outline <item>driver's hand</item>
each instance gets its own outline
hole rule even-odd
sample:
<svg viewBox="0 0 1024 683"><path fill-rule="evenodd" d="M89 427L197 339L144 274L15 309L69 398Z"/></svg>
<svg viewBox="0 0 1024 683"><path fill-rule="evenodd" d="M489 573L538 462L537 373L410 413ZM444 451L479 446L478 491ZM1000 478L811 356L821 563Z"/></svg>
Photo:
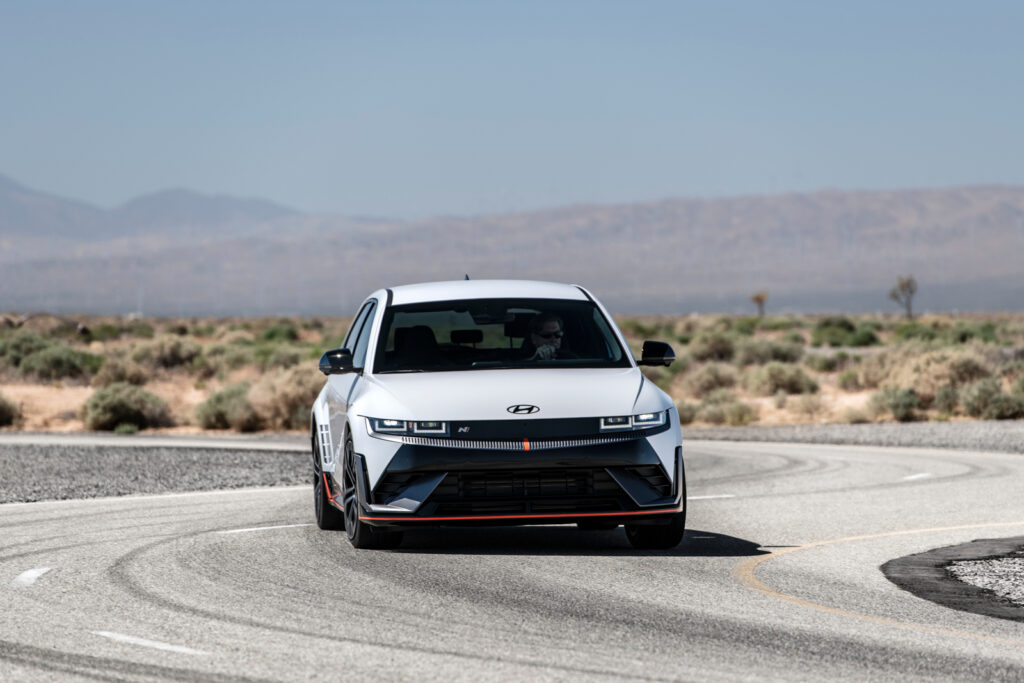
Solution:
<svg viewBox="0 0 1024 683"><path fill-rule="evenodd" d="M554 345L549 344L538 347L532 359L543 360L549 360L555 357L557 350Z"/></svg>

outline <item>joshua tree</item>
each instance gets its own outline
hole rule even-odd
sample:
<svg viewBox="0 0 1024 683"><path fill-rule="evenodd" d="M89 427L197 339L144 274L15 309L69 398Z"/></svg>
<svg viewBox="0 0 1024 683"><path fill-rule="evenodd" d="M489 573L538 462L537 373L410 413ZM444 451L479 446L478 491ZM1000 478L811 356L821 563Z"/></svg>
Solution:
<svg viewBox="0 0 1024 683"><path fill-rule="evenodd" d="M903 306L908 320L913 320L912 300L917 291L917 282L911 274L905 277L899 276L897 284L889 291L889 298Z"/></svg>
<svg viewBox="0 0 1024 683"><path fill-rule="evenodd" d="M750 300L757 305L759 317L763 318L765 313L765 305L768 294L769 293L763 290L753 294L750 298Z"/></svg>

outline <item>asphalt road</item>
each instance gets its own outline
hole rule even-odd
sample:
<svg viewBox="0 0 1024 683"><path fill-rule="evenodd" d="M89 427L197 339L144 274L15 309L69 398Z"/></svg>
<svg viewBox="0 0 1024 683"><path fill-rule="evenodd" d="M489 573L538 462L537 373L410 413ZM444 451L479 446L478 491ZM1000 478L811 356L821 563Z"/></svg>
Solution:
<svg viewBox="0 0 1024 683"><path fill-rule="evenodd" d="M883 576L878 566L894 557L982 538L1024 534L1023 458L1019 455L907 449L691 441L685 445L690 500L687 538L671 552L632 551L622 532L579 532L573 527L424 530L408 536L400 551L353 551L342 533L320 532L312 524L311 488L290 487L1 505L0 517L0 679L200 680L681 679L888 680L903 679L1024 680L1024 624L944 608L900 590Z"/></svg>

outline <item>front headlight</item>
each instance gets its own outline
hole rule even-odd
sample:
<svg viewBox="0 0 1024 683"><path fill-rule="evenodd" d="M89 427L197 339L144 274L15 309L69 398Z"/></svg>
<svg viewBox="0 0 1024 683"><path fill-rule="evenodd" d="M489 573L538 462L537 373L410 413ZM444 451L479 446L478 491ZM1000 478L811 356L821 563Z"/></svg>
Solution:
<svg viewBox="0 0 1024 683"><path fill-rule="evenodd" d="M639 414L628 416L605 417L600 419L600 431L604 432L646 429L660 426L665 424L667 420L667 411Z"/></svg>
<svg viewBox="0 0 1024 683"><path fill-rule="evenodd" d="M448 436L448 423L441 421L409 421L381 418L367 418L367 423L371 434L404 435L417 435Z"/></svg>

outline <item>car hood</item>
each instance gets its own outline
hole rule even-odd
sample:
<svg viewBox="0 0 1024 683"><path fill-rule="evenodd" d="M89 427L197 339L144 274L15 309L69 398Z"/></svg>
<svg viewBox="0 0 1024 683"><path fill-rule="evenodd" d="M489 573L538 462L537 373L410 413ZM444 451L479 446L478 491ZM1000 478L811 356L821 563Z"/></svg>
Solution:
<svg viewBox="0 0 1024 683"><path fill-rule="evenodd" d="M516 405L532 405L540 409L529 416L538 419L621 415L633 413L643 384L650 386L636 367L603 369L495 369L454 372L419 373L366 376L357 407L358 413L367 416L411 420L482 420L523 419L525 414L512 414L507 408Z"/></svg>

